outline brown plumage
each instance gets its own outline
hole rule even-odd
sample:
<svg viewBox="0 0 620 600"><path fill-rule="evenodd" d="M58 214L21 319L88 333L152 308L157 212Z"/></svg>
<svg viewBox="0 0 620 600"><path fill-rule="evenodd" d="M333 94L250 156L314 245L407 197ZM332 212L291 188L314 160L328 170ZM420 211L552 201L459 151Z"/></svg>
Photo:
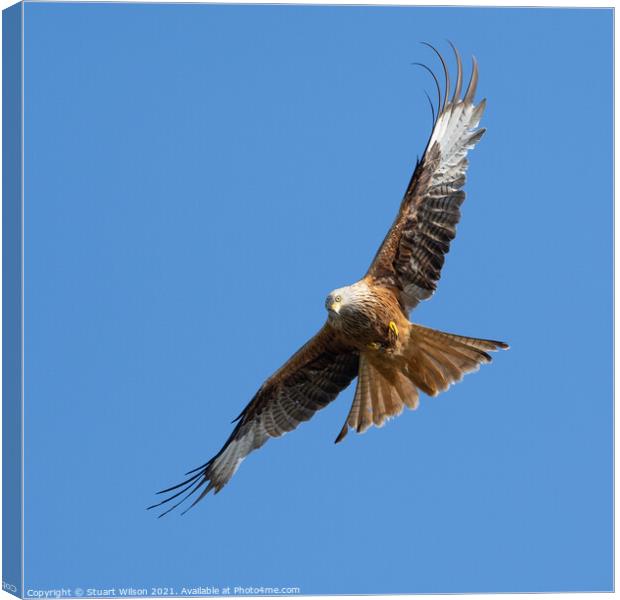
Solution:
<svg viewBox="0 0 620 600"><path fill-rule="evenodd" d="M400 414L405 407L415 409L419 402L419 391L434 396L492 359L487 352L509 347L505 343L449 334L413 324L408 319L409 310L433 294L460 217L468 151L479 141L485 130L478 127L486 101L475 104L474 99L478 78L478 68L475 59L466 93L461 100L462 68L460 56L453 46L457 65L457 76L453 96L449 99L450 86L447 65L438 52L445 74L445 88L425 151L414 171L395 220L364 278L353 284L333 291L327 298L328 319L322 329L265 382L236 420L236 426L221 450L207 462L188 474L188 480L160 492L170 495L151 508L179 499L162 516L196 493L191 507L212 490L216 493L229 481L244 458L268 440L292 430L330 402L358 376L352 407L335 442L340 442L351 428L360 434L373 425L381 427L387 419Z"/></svg>

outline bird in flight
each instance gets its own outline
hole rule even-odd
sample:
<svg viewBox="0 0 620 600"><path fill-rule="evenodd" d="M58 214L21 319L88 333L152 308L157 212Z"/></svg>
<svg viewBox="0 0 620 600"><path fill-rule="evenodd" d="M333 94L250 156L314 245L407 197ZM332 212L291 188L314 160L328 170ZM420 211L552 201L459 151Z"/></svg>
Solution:
<svg viewBox="0 0 620 600"><path fill-rule="evenodd" d="M446 62L436 49L428 44L440 58L445 80L443 94L435 73L423 65L433 75L439 98L436 113L433 107L433 127L422 158L418 160L395 219L364 277L355 283L332 291L325 300L327 319L323 327L262 385L234 422L236 426L219 452L203 465L187 473L189 479L158 493L167 495L165 499L149 508L161 507L177 500L159 516L166 514L193 496L192 507L212 490L217 493L228 483L246 456L272 438L277 438L294 429L330 403L357 377L357 384L351 408L336 441L341 443L350 428L360 434L372 426L381 427L385 421L402 413L405 406L414 410L418 405L420 392L435 396L492 358L487 352L509 347L506 343L447 333L409 322L408 314L418 303L431 297L435 291L445 256L455 235L465 194L463 190L468 162L467 156L486 131L478 127L485 105L485 99L476 104L474 98L478 80L478 65L473 57L470 80L462 97L463 70L460 55L453 45L457 69L453 92Z"/></svg>

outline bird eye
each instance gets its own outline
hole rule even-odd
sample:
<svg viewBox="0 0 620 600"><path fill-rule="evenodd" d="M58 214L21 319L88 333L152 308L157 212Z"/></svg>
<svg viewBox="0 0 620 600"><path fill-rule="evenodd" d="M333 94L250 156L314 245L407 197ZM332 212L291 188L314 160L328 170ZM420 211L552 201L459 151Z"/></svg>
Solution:
<svg viewBox="0 0 620 600"><path fill-rule="evenodd" d="M335 298L335 302L341 302L342 299L340 295L337 295Z"/></svg>

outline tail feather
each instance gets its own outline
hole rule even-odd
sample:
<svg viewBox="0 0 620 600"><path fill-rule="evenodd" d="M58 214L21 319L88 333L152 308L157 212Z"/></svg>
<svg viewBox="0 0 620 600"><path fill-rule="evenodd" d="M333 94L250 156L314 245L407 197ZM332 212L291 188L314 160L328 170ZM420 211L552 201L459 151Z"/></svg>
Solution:
<svg viewBox="0 0 620 600"><path fill-rule="evenodd" d="M413 410L418 406L418 392L412 381L392 365L381 361L372 360L371 354L361 353L358 381L353 402L344 424L335 442L338 443L344 439L350 427L358 433L363 433L372 425L380 427L388 420L402 413L406 405Z"/></svg>
<svg viewBox="0 0 620 600"><path fill-rule="evenodd" d="M402 411L402 406L400 400L395 392L393 384L390 380L390 370L386 371L381 364L374 364L370 363L376 374L374 378L378 384L378 388L376 396L376 402L381 408L381 413L377 415L375 420L380 422L382 426L388 417L398 414ZM375 398L373 398L373 403L375 402Z"/></svg>
<svg viewBox="0 0 620 600"><path fill-rule="evenodd" d="M411 361L422 364L426 369L419 370L413 369L412 378L417 385L419 381L425 384L436 394L447 389L450 385L461 380L464 375L478 370L481 364L488 363L492 360L487 351L494 351L508 348L507 344L498 341L468 337L439 331L417 325L412 325L408 347L406 353ZM427 378L432 373L431 380Z"/></svg>
<svg viewBox="0 0 620 600"><path fill-rule="evenodd" d="M368 378L368 389L365 394L361 389L358 402L360 407L356 425L356 429L359 434L367 430L372 424L372 398L378 394L376 387L378 383L376 379L369 375ZM357 396L357 388L356 390L356 398Z"/></svg>
<svg viewBox="0 0 620 600"><path fill-rule="evenodd" d="M385 395L385 382L381 380L381 392L372 394L371 403L372 401L373 420L373 424L378 427L382 427L385 421L387 412L392 408L390 394Z"/></svg>
<svg viewBox="0 0 620 600"><path fill-rule="evenodd" d="M447 375L450 380L454 382L460 381L463 375L462 368L462 360L459 360L456 356L452 356L448 353L437 347L436 353L438 365L447 371Z"/></svg>
<svg viewBox="0 0 620 600"><path fill-rule="evenodd" d="M412 323L412 330L418 335L432 339L452 340L465 346L485 350L495 351L499 349L507 349L510 347L507 343L495 340L476 338L470 337L444 332Z"/></svg>
<svg viewBox="0 0 620 600"><path fill-rule="evenodd" d="M489 363L492 359L488 352L508 348L507 344L499 341L475 338L446 333L417 325L411 324L407 341L400 356L374 352L361 353L358 382L352 406L344 425L335 442L340 442L351 427L359 433L366 431L371 425L382 426L386 420L400 414L406 406L412 409L418 408L420 390L431 396L435 396L463 378L465 374L478 370L481 364Z"/></svg>
<svg viewBox="0 0 620 600"><path fill-rule="evenodd" d="M417 388L408 381L406 385L402 385L402 380L401 383L401 397L406 406L410 409L413 410L417 409L419 402L419 393Z"/></svg>

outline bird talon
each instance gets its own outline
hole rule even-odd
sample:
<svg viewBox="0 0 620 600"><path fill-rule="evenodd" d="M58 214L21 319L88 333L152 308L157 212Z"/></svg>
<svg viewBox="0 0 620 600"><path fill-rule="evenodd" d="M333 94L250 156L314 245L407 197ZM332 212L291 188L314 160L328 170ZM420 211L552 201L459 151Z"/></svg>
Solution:
<svg viewBox="0 0 620 600"><path fill-rule="evenodd" d="M381 344L377 342L373 342L368 344L368 348L373 349L371 350L376 350L380 349L381 345Z"/></svg>
<svg viewBox="0 0 620 600"><path fill-rule="evenodd" d="M399 331L397 326L394 321L390 321L389 325L389 329L393 332L396 337L400 336L399 335Z"/></svg>

